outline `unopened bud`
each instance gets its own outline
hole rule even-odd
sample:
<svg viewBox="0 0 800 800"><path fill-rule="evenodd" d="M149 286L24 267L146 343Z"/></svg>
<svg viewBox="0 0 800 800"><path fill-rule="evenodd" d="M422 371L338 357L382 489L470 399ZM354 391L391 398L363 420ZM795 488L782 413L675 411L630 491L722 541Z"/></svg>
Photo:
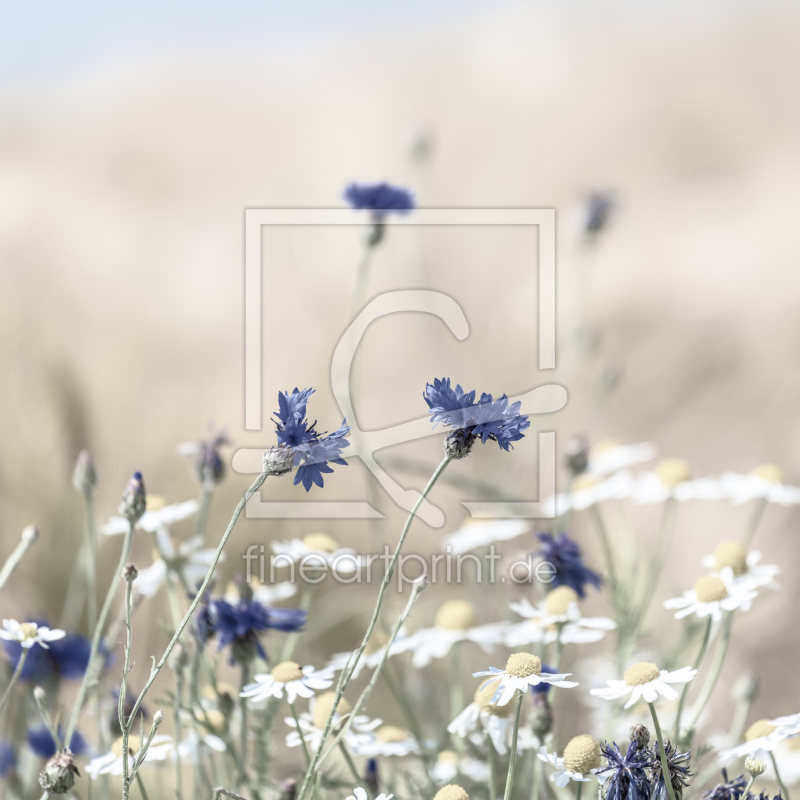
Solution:
<svg viewBox="0 0 800 800"><path fill-rule="evenodd" d="M651 737L651 735L648 728L641 724L636 724L631 727L629 736L631 742L636 742L639 750L644 750L649 744Z"/></svg>
<svg viewBox="0 0 800 800"><path fill-rule="evenodd" d="M378 765L376 758L368 758L364 775L364 783L370 793L374 796L378 795L379 780Z"/></svg>
<svg viewBox="0 0 800 800"><path fill-rule="evenodd" d="M75 776L80 774L78 768L73 764L72 753L68 748L63 751L57 753L49 759L39 775L38 782L45 791L51 794L65 794L71 790L75 782Z"/></svg>
<svg viewBox="0 0 800 800"><path fill-rule="evenodd" d="M153 725L156 729L161 725L164 719L165 715L163 710L160 709L155 712L153 719Z"/></svg>
<svg viewBox="0 0 800 800"><path fill-rule="evenodd" d="M448 435L444 442L444 449L447 456L452 459L460 459L469 455L476 438L475 434L465 429L457 429Z"/></svg>
<svg viewBox="0 0 800 800"><path fill-rule="evenodd" d="M533 710L531 717L532 731L539 741L542 743L552 730L553 724L553 713L547 695L543 693L532 694Z"/></svg>
<svg viewBox="0 0 800 800"><path fill-rule="evenodd" d="M267 475L274 476L280 476L292 471L294 456L291 448L286 445L279 445L266 450L263 455L263 470Z"/></svg>
<svg viewBox="0 0 800 800"><path fill-rule="evenodd" d="M177 643L169 657L168 662L169 666L174 672L178 673L184 670L188 664L189 660L189 655L187 649L182 644Z"/></svg>
<svg viewBox="0 0 800 800"><path fill-rule="evenodd" d="M97 477L93 462L87 450L82 450L79 454L75 466L73 476L73 484L76 490L82 493L88 493L92 491L97 483Z"/></svg>
<svg viewBox="0 0 800 800"><path fill-rule="evenodd" d="M40 535L38 527L34 525L29 525L24 528L21 535L21 540L26 544L30 545L37 541Z"/></svg>
<svg viewBox="0 0 800 800"><path fill-rule="evenodd" d="M767 765L764 760L751 755L745 761L745 769L754 778L759 776L766 771Z"/></svg>
<svg viewBox="0 0 800 800"><path fill-rule="evenodd" d="M587 470L589 463L589 443L586 437L580 434L578 434L569 438L564 447L564 458L566 466L572 476L576 477Z"/></svg>
<svg viewBox="0 0 800 800"><path fill-rule="evenodd" d="M297 787L296 781L292 779L288 779L281 784L280 789L279 800L295 800Z"/></svg>
<svg viewBox="0 0 800 800"><path fill-rule="evenodd" d="M142 517L146 510L146 491L141 473L137 471L133 475L123 495L118 508L120 515L124 517L134 524Z"/></svg>
<svg viewBox="0 0 800 800"><path fill-rule="evenodd" d="M44 701L46 696L45 691L41 686L36 686L33 691L34 698L38 703L42 703Z"/></svg>
<svg viewBox="0 0 800 800"><path fill-rule="evenodd" d="M129 583L133 582L137 578L138 574L138 570L136 566L131 561L125 565L122 572L122 576L125 581Z"/></svg>

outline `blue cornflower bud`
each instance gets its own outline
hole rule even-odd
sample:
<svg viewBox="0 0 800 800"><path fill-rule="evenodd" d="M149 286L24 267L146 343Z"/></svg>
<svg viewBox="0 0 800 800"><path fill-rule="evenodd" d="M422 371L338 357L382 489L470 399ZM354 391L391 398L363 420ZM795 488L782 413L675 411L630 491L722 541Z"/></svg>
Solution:
<svg viewBox="0 0 800 800"><path fill-rule="evenodd" d="M137 471L133 475L126 488L119 505L118 510L119 514L127 519L134 525L144 514L146 509L146 491L141 473Z"/></svg>

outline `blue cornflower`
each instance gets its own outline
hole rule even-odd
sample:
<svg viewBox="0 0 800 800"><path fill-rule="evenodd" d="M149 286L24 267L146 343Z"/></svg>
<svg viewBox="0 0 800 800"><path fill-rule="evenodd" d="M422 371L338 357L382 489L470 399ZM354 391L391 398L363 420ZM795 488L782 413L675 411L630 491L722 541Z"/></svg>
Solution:
<svg viewBox="0 0 800 800"><path fill-rule="evenodd" d="M591 585L599 589L602 584L602 577L585 565L579 545L568 537L563 531L556 536L546 532L536 534L542 546L534 555L553 565L555 569L555 576L552 584L552 588L564 585L573 589L581 599L585 597L585 586Z"/></svg>
<svg viewBox="0 0 800 800"><path fill-rule="evenodd" d="M530 685L530 692L533 699L537 695L547 695L551 688L550 684L543 681L539 684L534 686ZM541 663L541 674L555 674L559 671L554 667Z"/></svg>
<svg viewBox="0 0 800 800"><path fill-rule="evenodd" d="M39 726L28 730L26 737L27 742L35 754L47 760L57 753L56 743L47 727L43 726ZM79 756L87 752L88 748L87 742L79 732L75 731L72 735L70 742L68 746L73 755ZM59 738L63 739L63 729L59 726L58 730Z"/></svg>
<svg viewBox="0 0 800 800"><path fill-rule="evenodd" d="M16 769L17 761L15 750L13 744L6 740L0 740L0 777L5 778L12 770Z"/></svg>
<svg viewBox="0 0 800 800"><path fill-rule="evenodd" d="M282 474L294 467L298 468L293 484L302 483L307 492L313 485L324 486L322 474L334 472L328 462L347 466L340 453L350 444L345 439L350 429L345 419L339 428L330 435L316 431L316 422L310 423L306 417L306 409L309 397L315 390L311 388L300 390L296 388L291 392L279 392L279 410L275 415L278 446L265 454L265 465L273 470L271 474Z"/></svg>
<svg viewBox="0 0 800 800"><path fill-rule="evenodd" d="M495 400L491 394L483 393L479 401L475 402L476 391L465 392L459 384L453 389L449 378L434 379L434 384L427 384L423 396L429 408L434 427L440 422L455 429L446 442L446 450L451 457L460 458L468 454L474 442L480 437L481 442L496 441L505 452L512 448L511 443L522 439L530 423L527 416L519 414L520 402L510 404L505 394Z"/></svg>
<svg viewBox="0 0 800 800"><path fill-rule="evenodd" d="M693 774L690 768L691 755L690 751L682 753L667 739L665 746L665 751L670 779L675 796L679 800L682 796L683 790L689 783L689 778ZM656 741L653 750L652 779L652 787L651 800L669 800L669 794L663 773L659 752L660 742Z"/></svg>
<svg viewBox="0 0 800 800"><path fill-rule="evenodd" d="M748 782L743 775L729 781L727 770L723 767L722 772L723 782L717 785L712 789L705 792L703 796L704 800L739 800L744 792Z"/></svg>
<svg viewBox="0 0 800 800"><path fill-rule="evenodd" d="M247 663L257 654L266 661L267 655L260 641L259 635L266 630L271 629L287 632L294 632L302 630L306 622L307 612L302 609L273 608L251 599L242 599L236 602L231 602L223 598L212 599L208 604L205 624L210 625L212 634L206 638L216 637L219 649L231 645L231 662Z"/></svg>
<svg viewBox="0 0 800 800"><path fill-rule="evenodd" d="M91 649L91 644L88 639L78 634L67 634L60 639L50 642L48 649L37 647L29 649L27 658L20 675L20 680L42 683L55 674L68 681L82 678L87 668ZM3 639L2 644L13 669L17 665L22 652L20 643ZM33 620L39 627L48 625L46 620Z"/></svg>
<svg viewBox="0 0 800 800"><path fill-rule="evenodd" d="M370 211L374 219L379 220L385 217L389 213L406 214L415 208L415 201L413 193L406 189L383 182L374 184L366 184L352 183L348 185L343 194L345 200L353 209Z"/></svg>
<svg viewBox="0 0 800 800"><path fill-rule="evenodd" d="M651 787L647 771L652 765L653 761L652 751L647 748L640 749L637 741L631 741L624 756L616 744L602 746L601 751L607 760L607 766L597 770L598 774L610 772L605 784L605 794L606 800L649 800Z"/></svg>

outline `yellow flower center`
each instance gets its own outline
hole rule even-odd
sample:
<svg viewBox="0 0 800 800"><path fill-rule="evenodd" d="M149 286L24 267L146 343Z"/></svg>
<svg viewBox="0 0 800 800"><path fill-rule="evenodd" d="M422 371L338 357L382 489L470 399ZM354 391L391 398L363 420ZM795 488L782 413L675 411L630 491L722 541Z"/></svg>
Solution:
<svg viewBox="0 0 800 800"><path fill-rule="evenodd" d="M455 751L449 750L444 750L439 753L437 757L437 762L440 762L444 764L455 765L458 761L458 755Z"/></svg>
<svg viewBox="0 0 800 800"><path fill-rule="evenodd" d="M330 714L335 696L335 692L327 692L318 696L314 704L313 715L313 721L316 728L323 730ZM348 714L353 710L350 704L345 698L341 698L336 710L339 715L344 715Z"/></svg>
<svg viewBox="0 0 800 800"><path fill-rule="evenodd" d="M280 663L273 668L270 674L275 681L283 684L293 681L299 680L304 676L298 663L290 661Z"/></svg>
<svg viewBox="0 0 800 800"><path fill-rule="evenodd" d="M745 740L749 742L768 735L776 730L776 726L767 720L763 719L752 724L745 733Z"/></svg>
<svg viewBox="0 0 800 800"><path fill-rule="evenodd" d="M434 800L469 800L469 795L460 785L450 784L441 788L435 795Z"/></svg>
<svg viewBox="0 0 800 800"><path fill-rule="evenodd" d="M784 482L784 477L782 472L775 464L767 463L758 466L751 471L751 475L762 479L763 480L780 484Z"/></svg>
<svg viewBox="0 0 800 800"><path fill-rule="evenodd" d="M384 725L377 731L376 736L379 742L384 743L397 743L406 741L410 737L407 731L396 726L390 725Z"/></svg>
<svg viewBox="0 0 800 800"><path fill-rule="evenodd" d="M453 600L445 603L440 607L436 615L434 623L435 627L451 630L465 630L473 626L475 619L474 608L471 603L461 600Z"/></svg>
<svg viewBox="0 0 800 800"><path fill-rule="evenodd" d="M656 467L656 473L664 485L668 487L673 487L679 484L690 480L691 476L690 466L686 460L678 458L669 458L661 461Z"/></svg>
<svg viewBox="0 0 800 800"><path fill-rule="evenodd" d="M599 767L601 762L601 752L599 743L590 735L580 735L573 738L565 747L563 757L566 770L584 775Z"/></svg>
<svg viewBox="0 0 800 800"><path fill-rule="evenodd" d="M340 548L339 543L332 537L324 532L307 534L302 540L304 545L310 550L328 553L332 553Z"/></svg>
<svg viewBox="0 0 800 800"><path fill-rule="evenodd" d="M123 741L122 737L120 737L114 741L111 747L111 752L118 757L122 757L123 753ZM133 738L130 738L128 744L128 751L130 755L134 755L137 751L134 747Z"/></svg>
<svg viewBox="0 0 800 800"><path fill-rule="evenodd" d="M517 653L510 656L506 665L506 672L510 675L515 677L524 678L533 675L541 675L541 661L537 656L527 653Z"/></svg>
<svg viewBox="0 0 800 800"><path fill-rule="evenodd" d="M585 490L597 485L600 481L599 477L590 473L583 473L574 479L572 486L572 491L575 492Z"/></svg>
<svg viewBox="0 0 800 800"><path fill-rule="evenodd" d="M599 441L591 447L591 452L594 454L605 452L620 446L621 442L616 439L610 438Z"/></svg>
<svg viewBox="0 0 800 800"><path fill-rule="evenodd" d="M491 704L491 700L502 680L498 678L490 681L477 689L474 695L473 701L479 708L495 716L503 718L510 716L514 709L514 703L508 703L503 706L499 706Z"/></svg>
<svg viewBox="0 0 800 800"><path fill-rule="evenodd" d="M165 498L159 495L147 494L146 499L146 511L155 511L164 508L167 504Z"/></svg>
<svg viewBox="0 0 800 800"><path fill-rule="evenodd" d="M194 713L195 718L201 723L207 725L212 729L219 732L224 731L227 725L227 720L224 714L220 711L216 709L197 709Z"/></svg>
<svg viewBox="0 0 800 800"><path fill-rule="evenodd" d="M724 568L729 567L733 570L734 575L743 575L747 570L747 551L739 542L732 540L721 542L714 550L715 569L719 571Z"/></svg>
<svg viewBox="0 0 800 800"><path fill-rule="evenodd" d="M28 640L33 639L37 636L38 632L38 626L34 623L23 623L19 625L19 632L22 636L24 640Z"/></svg>
<svg viewBox="0 0 800 800"><path fill-rule="evenodd" d="M694 589L698 602L705 603L718 602L728 596L727 588L722 580L713 576L704 576L697 580L694 587Z"/></svg>
<svg viewBox="0 0 800 800"><path fill-rule="evenodd" d="M637 662L624 671L624 680L627 685L632 686L643 685L658 678L660 673L659 669L655 663L649 662Z"/></svg>
<svg viewBox="0 0 800 800"><path fill-rule="evenodd" d="M375 631L369 640L365 649L365 653L368 655L373 654L383 649L388 642L388 637L380 631Z"/></svg>
<svg viewBox="0 0 800 800"><path fill-rule="evenodd" d="M579 598L576 592L570 586L559 586L548 593L545 599L545 608L548 614L556 616L561 616L565 615L572 604L578 602Z"/></svg>

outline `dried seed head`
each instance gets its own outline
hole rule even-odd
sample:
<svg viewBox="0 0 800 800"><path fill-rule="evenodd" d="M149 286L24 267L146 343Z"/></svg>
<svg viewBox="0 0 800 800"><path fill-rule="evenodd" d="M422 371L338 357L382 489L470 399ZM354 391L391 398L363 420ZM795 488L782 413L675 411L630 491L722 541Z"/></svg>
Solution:
<svg viewBox="0 0 800 800"><path fill-rule="evenodd" d="M478 688L474 695L473 701L480 709L498 717L504 718L510 716L514 709L514 703L508 703L501 707L490 702L502 680L498 678L489 681Z"/></svg>
<svg viewBox="0 0 800 800"><path fill-rule="evenodd" d="M444 603L439 609L436 615L434 623L435 627L451 630L466 630L474 625L475 619L474 608L471 603L461 600L453 600Z"/></svg>
<svg viewBox="0 0 800 800"><path fill-rule="evenodd" d="M624 679L626 684L630 686L642 685L658 678L660 673L659 669L655 663L649 662L637 662L624 671Z"/></svg>
<svg viewBox="0 0 800 800"><path fill-rule="evenodd" d="M75 782L75 777L80 775L78 768L74 765L71 750L65 749L50 758L40 773L38 779L39 784L47 793L56 795L65 794L71 790Z"/></svg>
<svg viewBox="0 0 800 800"><path fill-rule="evenodd" d="M754 778L759 776L766 771L767 765L763 759L751 756L745 760L745 769Z"/></svg>
<svg viewBox="0 0 800 800"><path fill-rule="evenodd" d="M450 784L441 788L435 795L434 800L469 800L469 795L460 785Z"/></svg>
<svg viewBox="0 0 800 800"><path fill-rule="evenodd" d="M745 740L749 742L768 735L776 730L776 726L765 718L752 724L745 733Z"/></svg>
<svg viewBox="0 0 800 800"><path fill-rule="evenodd" d="M687 461L680 458L669 458L661 461L656 467L656 473L664 485L668 487L673 487L691 479L691 470Z"/></svg>
<svg viewBox="0 0 800 800"><path fill-rule="evenodd" d="M327 534L322 532L307 534L302 540L303 544L310 550L328 553L332 553L339 549L341 546L334 538Z"/></svg>
<svg viewBox="0 0 800 800"><path fill-rule="evenodd" d="M283 684L293 681L300 680L303 676L302 670L297 662L289 661L279 663L273 668L270 674L275 681Z"/></svg>
<svg viewBox="0 0 800 800"><path fill-rule="evenodd" d="M585 734L574 737L566 746L563 753L564 765L566 770L584 775L599 767L601 762L601 752L599 743L591 736Z"/></svg>
<svg viewBox="0 0 800 800"><path fill-rule="evenodd" d="M535 654L523 653L512 654L509 658L506 665L506 672L510 675L514 677L524 678L533 675L541 675L541 661Z"/></svg>
<svg viewBox="0 0 800 800"><path fill-rule="evenodd" d="M335 697L335 692L326 692L316 697L313 710L313 720L315 727L323 731L331 711ZM341 716L348 714L352 711L352 706L345 698L341 698L336 709L337 713Z"/></svg>
<svg viewBox="0 0 800 800"><path fill-rule="evenodd" d="M734 540L729 540L721 543L715 548L714 552L715 570L719 571L724 568L729 567L733 570L734 575L738 576L744 574L747 570L747 551L740 543Z"/></svg>
<svg viewBox="0 0 800 800"><path fill-rule="evenodd" d="M405 742L409 737L409 733L405 730L399 727L391 725L385 725L377 730L376 737L380 743L394 743Z"/></svg>
<svg viewBox="0 0 800 800"><path fill-rule="evenodd" d="M263 471L270 476L281 476L288 473L292 470L294 458L294 454L291 448L286 445L280 445L267 449L263 454L262 465Z"/></svg>
<svg viewBox="0 0 800 800"><path fill-rule="evenodd" d="M708 603L721 601L728 596L728 592L727 588L722 580L713 576L704 576L696 581L694 588L695 593L698 601L702 603Z"/></svg>
<svg viewBox="0 0 800 800"><path fill-rule="evenodd" d="M751 475L770 482L781 484L784 482L784 477L780 468L773 464L769 463L765 463L758 466L751 471Z"/></svg>
<svg viewBox="0 0 800 800"><path fill-rule="evenodd" d="M578 602L579 598L576 592L570 586L562 585L554 589L548 593L545 599L545 607L548 614L556 616L561 616L565 615L572 604Z"/></svg>

